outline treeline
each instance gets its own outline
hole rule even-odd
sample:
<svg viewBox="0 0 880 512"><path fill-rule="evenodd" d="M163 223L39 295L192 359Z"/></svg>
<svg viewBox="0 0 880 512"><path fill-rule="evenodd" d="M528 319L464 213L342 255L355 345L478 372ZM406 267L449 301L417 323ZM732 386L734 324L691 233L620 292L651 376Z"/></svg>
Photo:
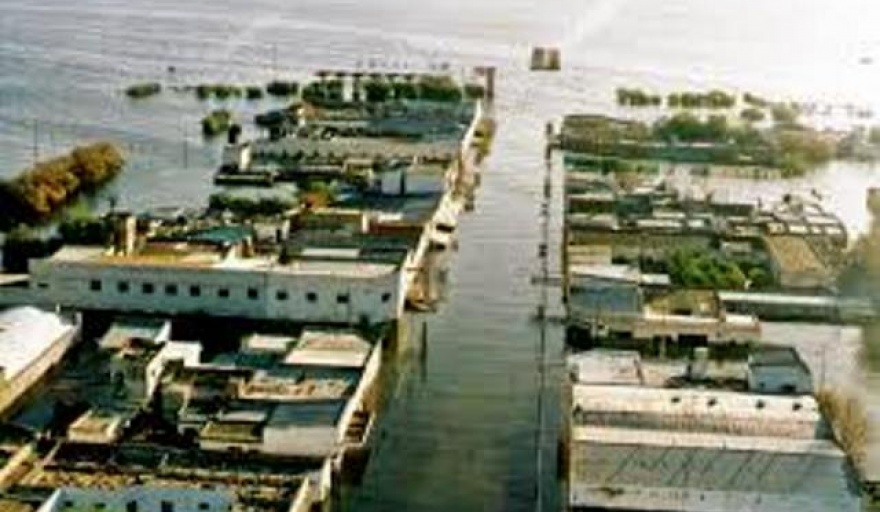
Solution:
<svg viewBox="0 0 880 512"><path fill-rule="evenodd" d="M211 195L209 199L209 210L220 212L228 211L236 215L244 217L265 216L272 216L281 214L288 211L297 206L297 201L292 198L288 199L273 197L262 198L258 199L245 198L227 194L222 193Z"/></svg>
<svg viewBox="0 0 880 512"><path fill-rule="evenodd" d="M797 175L829 162L834 158L837 150L836 145L830 138L815 130L794 124L778 126L771 130L760 131L750 125L730 124L725 116L710 116L704 120L688 113L681 113L674 116L657 121L653 127L654 138L667 142L704 143L729 144L738 158L745 157L756 164L779 168L788 175Z"/></svg>
<svg viewBox="0 0 880 512"><path fill-rule="evenodd" d="M0 181L0 229L7 230L20 224L32 225L47 219L77 198L80 194L94 192L117 176L123 170L124 159L117 147L108 142L101 142L90 145L78 147L66 155L38 163L15 178L10 180Z"/></svg>
<svg viewBox="0 0 880 512"><path fill-rule="evenodd" d="M378 74L355 78L355 83L352 101L375 104L393 101L415 100L454 103L467 99L478 99L485 96L485 88L479 84L468 84L461 86L448 76L442 75L432 75L393 77ZM306 85L302 91L302 100L317 105L330 105L344 102L344 82L340 79L324 79Z"/></svg>
<svg viewBox="0 0 880 512"><path fill-rule="evenodd" d="M22 225L11 230L5 240L2 253L2 266L6 272L15 273L27 273L29 259L48 257L64 245L107 245L112 239L112 223L105 218L84 217L64 220L58 225L57 235L50 237L44 236Z"/></svg>
<svg viewBox="0 0 880 512"><path fill-rule="evenodd" d="M617 88L616 93L618 105L628 107L659 107L665 104L668 108L679 109L713 109L717 110L734 108L737 104L737 95L718 90L711 90L707 92L683 91L670 93L665 98L658 94L638 88Z"/></svg>

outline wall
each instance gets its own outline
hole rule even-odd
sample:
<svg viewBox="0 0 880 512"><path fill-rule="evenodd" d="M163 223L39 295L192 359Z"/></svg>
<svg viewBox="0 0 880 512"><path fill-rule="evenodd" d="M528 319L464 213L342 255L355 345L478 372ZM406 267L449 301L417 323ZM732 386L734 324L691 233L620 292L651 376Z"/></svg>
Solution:
<svg viewBox="0 0 880 512"><path fill-rule="evenodd" d="M126 511L130 502L136 502L138 512L160 512L164 501L172 504L174 512L227 512L231 509L233 496L231 492L201 490L192 488L176 489L149 487L130 487L111 491L98 489L70 488L60 488L43 505L38 512L60 512L66 510L98 510L96 504L103 504L104 509L111 511ZM72 502L72 507L66 507L65 502Z"/></svg>
<svg viewBox="0 0 880 512"><path fill-rule="evenodd" d="M45 289L33 288L33 300L81 308L163 314L200 314L309 322L351 324L367 319L374 324L394 320L402 313L404 278L400 270L376 277L346 277L332 274L312 275L277 272L199 268L168 268L162 267L78 264L39 261L32 264L33 279L50 285ZM142 283L154 284L153 294L143 294ZM90 284L94 279L102 282L101 291L91 291ZM172 296L165 292L165 285L177 285L177 294ZM125 293L119 291L116 284L121 281L128 282L129 290ZM198 285L200 292L198 298L190 295L191 285ZM349 304L339 304L336 297L349 294ZM249 287L259 291L256 300L248 296ZM287 291L287 300L281 300L276 293L280 290ZM217 294L222 289L230 291L229 297L223 298ZM307 294L311 292L318 294L314 302L307 300Z"/></svg>

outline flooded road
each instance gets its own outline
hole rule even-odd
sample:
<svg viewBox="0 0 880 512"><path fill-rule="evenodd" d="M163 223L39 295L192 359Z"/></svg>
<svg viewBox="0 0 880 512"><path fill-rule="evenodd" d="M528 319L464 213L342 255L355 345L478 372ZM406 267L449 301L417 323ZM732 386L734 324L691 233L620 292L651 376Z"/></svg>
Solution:
<svg viewBox="0 0 880 512"><path fill-rule="evenodd" d="M418 8L399 0L206 1L86 0L73 4L59 0L0 1L0 176L11 176L38 155L54 154L86 140L108 138L122 143L132 164L107 194L127 208L204 203L212 188L210 177L219 160L220 142L202 141L197 120L217 104L199 102L191 95L169 91L146 101L130 102L121 91L135 81L158 80L169 86L205 82L262 83L274 77L296 78L321 67L427 69L447 62L456 70L481 63L499 67L496 113L500 128L492 154L486 163L475 211L461 219L459 243L448 277L448 298L438 313L415 319L413 332L428 324L427 353L417 345L399 357L400 376L392 393L396 397L381 420L377 450L361 490L350 497L352 510L501 511L534 510L539 327L533 320L540 293L529 281L539 270L540 217L544 177L543 124L572 111L615 113L613 91L616 86L643 86L666 91L678 87L733 87L766 95L879 105L880 67L858 65L861 55L880 55L880 41L873 26L880 8L869 0L841 3L830 0L749 0L727 4L690 0L651 3L626 0L507 0L422 2ZM764 329L768 341L793 340L819 375L861 396L880 425L880 331L782 325ZM865 230L864 189L880 183L880 168L837 163L804 179L756 184L745 180L717 179L708 185L729 199L818 189L855 234ZM544 497L547 511L560 503L554 459L563 335L555 326L547 335L547 392ZM557 74L532 74L525 69L531 44L562 44L565 70ZM556 161L551 226L551 262L556 262L561 215L559 165ZM250 103L243 100L227 104L242 120L274 104L269 100Z"/></svg>

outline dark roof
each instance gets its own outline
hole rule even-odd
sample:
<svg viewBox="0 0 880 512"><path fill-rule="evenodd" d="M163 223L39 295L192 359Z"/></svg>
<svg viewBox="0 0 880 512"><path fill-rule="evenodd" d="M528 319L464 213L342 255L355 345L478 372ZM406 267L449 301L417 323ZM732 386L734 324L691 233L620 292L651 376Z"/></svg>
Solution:
<svg viewBox="0 0 880 512"><path fill-rule="evenodd" d="M754 348L750 355L750 366L774 367L787 366L806 368L806 365L795 348L786 346L772 346L762 345Z"/></svg>

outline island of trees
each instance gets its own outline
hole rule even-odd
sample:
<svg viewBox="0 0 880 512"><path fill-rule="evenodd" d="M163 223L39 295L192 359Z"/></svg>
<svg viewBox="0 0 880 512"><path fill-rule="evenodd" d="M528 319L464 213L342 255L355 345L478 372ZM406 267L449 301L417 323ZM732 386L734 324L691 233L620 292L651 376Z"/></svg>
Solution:
<svg viewBox="0 0 880 512"><path fill-rule="evenodd" d="M13 179L0 181L0 229L7 230L20 224L33 225L48 219L82 194L94 192L113 179L123 170L124 158L116 146L105 141L94 144L78 147L66 155L38 163Z"/></svg>
<svg viewBox="0 0 880 512"><path fill-rule="evenodd" d="M219 109L211 111L201 122L203 134L207 137L212 137L227 132L232 125L232 115L230 111L225 109Z"/></svg>
<svg viewBox="0 0 880 512"><path fill-rule="evenodd" d="M627 159L654 159L724 165L744 165L776 168L788 176L795 176L828 162L839 154L839 142L831 135L800 124L786 112L779 111L774 115L780 120L771 127L760 128L747 121L738 122L730 121L726 115L712 115L701 117L689 112L681 112L659 119L652 123L615 119L599 116L568 116L562 126L561 144L567 149L604 156L611 156Z"/></svg>
<svg viewBox="0 0 880 512"><path fill-rule="evenodd" d="M160 93L162 88L160 84L156 82L147 82L143 83L135 84L127 88L125 92L129 98L136 99L146 98Z"/></svg>

